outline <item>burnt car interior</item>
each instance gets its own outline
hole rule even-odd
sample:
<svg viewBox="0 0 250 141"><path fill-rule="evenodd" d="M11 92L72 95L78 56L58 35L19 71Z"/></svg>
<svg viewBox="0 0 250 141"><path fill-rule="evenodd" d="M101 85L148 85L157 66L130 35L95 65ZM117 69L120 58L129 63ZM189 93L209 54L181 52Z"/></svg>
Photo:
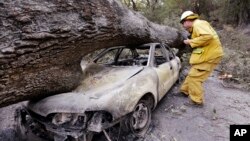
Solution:
<svg viewBox="0 0 250 141"><path fill-rule="evenodd" d="M126 46L116 47L106 50L103 51L98 57L94 59L94 62L98 64L108 65L119 66L135 66L133 65L142 66L146 66L148 65L150 49L150 48L149 44L148 46ZM154 49L154 62L155 66L161 65L161 64L171 60L175 58L175 56L169 47L165 46L163 47L162 48L160 44L158 45L156 45ZM165 55L167 54L168 56Z"/></svg>

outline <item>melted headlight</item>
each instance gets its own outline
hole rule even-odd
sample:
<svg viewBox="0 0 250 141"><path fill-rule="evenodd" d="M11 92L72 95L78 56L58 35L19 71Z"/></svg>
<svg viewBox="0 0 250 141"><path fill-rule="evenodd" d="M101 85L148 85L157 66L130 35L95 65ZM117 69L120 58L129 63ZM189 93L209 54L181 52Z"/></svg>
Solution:
<svg viewBox="0 0 250 141"><path fill-rule="evenodd" d="M52 119L52 123L55 125L59 126L62 125L60 126L74 127L72 126L76 127L80 127L82 128L86 127L87 119L87 118L86 114L82 114L66 113L58 113L54 115Z"/></svg>
<svg viewBox="0 0 250 141"><path fill-rule="evenodd" d="M60 125L68 123L74 120L75 116L73 114L69 113L57 113L59 114L55 114L52 120L52 123L56 125Z"/></svg>

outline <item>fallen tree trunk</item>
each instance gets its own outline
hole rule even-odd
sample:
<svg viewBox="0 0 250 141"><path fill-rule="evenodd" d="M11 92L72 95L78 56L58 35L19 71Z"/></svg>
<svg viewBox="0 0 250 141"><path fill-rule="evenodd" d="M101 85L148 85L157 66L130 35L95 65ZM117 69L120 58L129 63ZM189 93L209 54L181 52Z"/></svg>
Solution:
<svg viewBox="0 0 250 141"><path fill-rule="evenodd" d="M124 7L117 0L28 0L24 1L20 0L5 0L0 3L0 97L0 107L6 106L20 101L42 97L58 93L66 92L72 90L78 85L82 75L80 65L81 58L86 54L100 48L105 48L118 45L146 43L149 42L164 42L173 47L180 47L183 37L177 30L172 28L155 24L149 21L139 14L131 11Z"/></svg>

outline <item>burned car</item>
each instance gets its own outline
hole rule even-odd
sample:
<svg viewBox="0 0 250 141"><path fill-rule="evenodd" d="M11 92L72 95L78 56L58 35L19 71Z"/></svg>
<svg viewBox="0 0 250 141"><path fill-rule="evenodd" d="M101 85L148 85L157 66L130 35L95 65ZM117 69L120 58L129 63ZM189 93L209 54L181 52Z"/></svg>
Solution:
<svg viewBox="0 0 250 141"><path fill-rule="evenodd" d="M47 97L38 101L29 101L26 106L19 111L20 116L19 121L19 129L21 134L25 137L31 134L45 140L66 141L66 140L87 141L91 141L94 134L102 132L107 135L106 129L113 127L115 125L120 124L124 130L129 132L139 137L144 136L148 128L151 121L151 111L155 108L157 104L166 94L179 78L179 72L181 67L180 60L167 45L156 43L151 43L135 46L122 46L105 49L90 61L82 61L81 65L84 76L81 83L76 89L71 92L64 93Z"/></svg>

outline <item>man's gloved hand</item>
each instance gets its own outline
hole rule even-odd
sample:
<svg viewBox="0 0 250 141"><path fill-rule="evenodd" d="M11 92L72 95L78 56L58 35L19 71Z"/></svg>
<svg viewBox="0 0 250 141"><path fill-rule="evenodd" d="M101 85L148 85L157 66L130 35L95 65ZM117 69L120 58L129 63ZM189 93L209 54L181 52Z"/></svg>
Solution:
<svg viewBox="0 0 250 141"><path fill-rule="evenodd" d="M190 41L191 43L190 39L187 39L183 41L185 43L183 44L190 45Z"/></svg>

